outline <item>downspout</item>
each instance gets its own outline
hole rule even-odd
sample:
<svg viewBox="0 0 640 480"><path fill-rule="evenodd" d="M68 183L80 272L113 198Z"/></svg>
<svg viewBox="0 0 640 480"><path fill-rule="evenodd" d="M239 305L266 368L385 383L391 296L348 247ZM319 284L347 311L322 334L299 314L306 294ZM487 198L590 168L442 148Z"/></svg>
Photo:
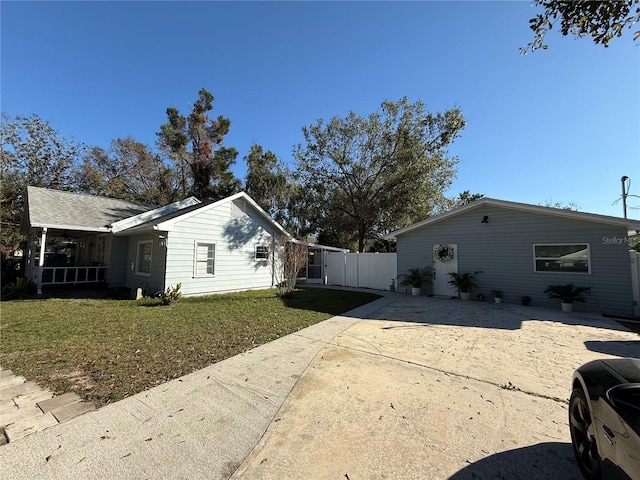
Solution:
<svg viewBox="0 0 640 480"><path fill-rule="evenodd" d="M47 231L47 227L43 227L41 235L40 255L39 259L37 281L37 294L40 295L42 294L42 282L43 268L45 260L46 242Z"/></svg>

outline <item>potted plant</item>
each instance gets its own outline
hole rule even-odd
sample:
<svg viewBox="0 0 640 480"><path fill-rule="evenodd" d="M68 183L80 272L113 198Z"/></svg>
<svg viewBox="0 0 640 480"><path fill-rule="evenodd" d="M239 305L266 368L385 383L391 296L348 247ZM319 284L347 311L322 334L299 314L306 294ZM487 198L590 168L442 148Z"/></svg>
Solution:
<svg viewBox="0 0 640 480"><path fill-rule="evenodd" d="M408 274L401 274L399 277L400 281L400 285L407 287L412 287L412 295L420 295L421 287L424 282L430 282L432 277L432 271L430 267L425 267L421 269L419 268L410 268Z"/></svg>
<svg viewBox="0 0 640 480"><path fill-rule="evenodd" d="M495 289L491 291L491 292L494 298L495 303L501 303L503 296L503 291L496 289Z"/></svg>
<svg viewBox="0 0 640 480"><path fill-rule="evenodd" d="M543 292L548 294L549 298L559 298L561 301L561 307L563 312L572 312L572 307L574 302L585 302L583 294L590 293L591 287L574 287L572 283L565 285L551 285Z"/></svg>
<svg viewBox="0 0 640 480"><path fill-rule="evenodd" d="M459 293L462 300L469 300L471 291L473 288L477 288L475 281L478 274L483 273L480 271L475 271L477 272L469 273L459 274L455 272L447 273L452 279L448 283L456 287Z"/></svg>
<svg viewBox="0 0 640 480"><path fill-rule="evenodd" d="M521 302L523 306L529 306L531 302L531 297L526 295L521 297L520 298Z"/></svg>

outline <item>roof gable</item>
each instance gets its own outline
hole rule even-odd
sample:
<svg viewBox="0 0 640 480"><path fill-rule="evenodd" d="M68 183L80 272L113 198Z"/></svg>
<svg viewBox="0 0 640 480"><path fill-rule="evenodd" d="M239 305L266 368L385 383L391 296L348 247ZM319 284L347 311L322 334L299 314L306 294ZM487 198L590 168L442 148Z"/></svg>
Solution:
<svg viewBox="0 0 640 480"><path fill-rule="evenodd" d="M392 232L384 237L389 240L423 227L452 218L462 213L479 208L483 206L492 206L529 212L578 220L597 223L614 225L626 227L630 231L636 231L640 230L640 221L584 212L578 212L570 210L552 207L540 206L516 202L487 198L483 198L465 205L416 223L407 227Z"/></svg>
<svg viewBox="0 0 640 480"><path fill-rule="evenodd" d="M212 201L193 205L140 224L122 231L123 234L143 230L153 229L155 230L170 231L176 223L186 219L209 209L213 209L223 204L241 199L247 202L251 207L256 212L282 234L289 237L289 233L277 222L270 217L249 195L243 192L216 201Z"/></svg>
<svg viewBox="0 0 640 480"><path fill-rule="evenodd" d="M24 215L23 228L36 227L62 228L69 230L86 230L107 231L112 223L152 210L155 207L125 200L54 190L38 187L28 186Z"/></svg>

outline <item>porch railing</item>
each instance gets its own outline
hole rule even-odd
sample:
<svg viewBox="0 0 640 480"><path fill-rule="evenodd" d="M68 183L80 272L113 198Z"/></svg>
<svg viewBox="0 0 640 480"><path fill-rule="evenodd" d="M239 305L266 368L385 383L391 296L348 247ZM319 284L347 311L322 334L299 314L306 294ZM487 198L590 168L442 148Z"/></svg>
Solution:
<svg viewBox="0 0 640 480"><path fill-rule="evenodd" d="M62 266L58 267L41 267L40 278L41 285L59 285L70 284L89 283L104 282L105 278L106 266Z"/></svg>

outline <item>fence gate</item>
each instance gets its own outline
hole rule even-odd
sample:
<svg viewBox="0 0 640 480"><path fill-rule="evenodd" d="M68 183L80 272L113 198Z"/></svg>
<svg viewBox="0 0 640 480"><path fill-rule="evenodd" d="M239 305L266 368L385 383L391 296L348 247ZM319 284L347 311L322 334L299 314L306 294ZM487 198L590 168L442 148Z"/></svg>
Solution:
<svg viewBox="0 0 640 480"><path fill-rule="evenodd" d="M327 284L360 288L368 288L380 290L389 290L392 279L397 279L397 253L353 253L329 252L327 256L326 269L326 278Z"/></svg>

